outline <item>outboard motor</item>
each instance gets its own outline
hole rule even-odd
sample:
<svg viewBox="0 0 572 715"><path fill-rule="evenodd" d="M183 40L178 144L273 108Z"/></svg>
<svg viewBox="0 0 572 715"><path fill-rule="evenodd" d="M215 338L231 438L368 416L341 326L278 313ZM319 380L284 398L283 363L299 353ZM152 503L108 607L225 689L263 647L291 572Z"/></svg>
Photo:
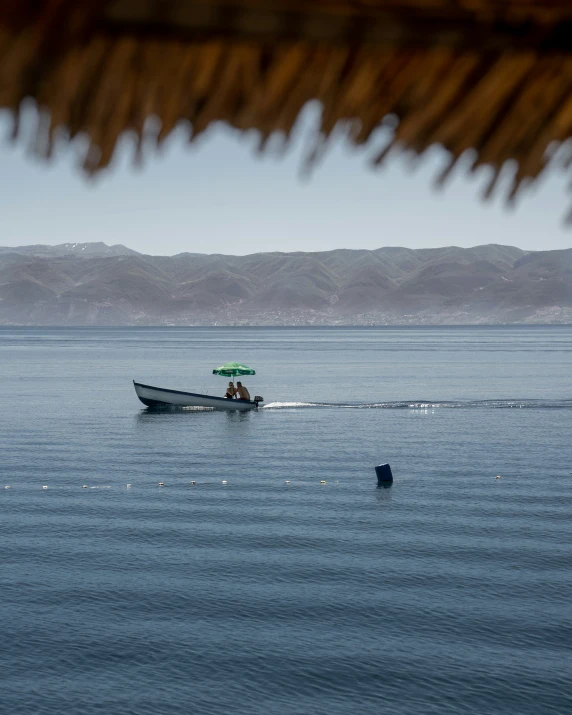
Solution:
<svg viewBox="0 0 572 715"><path fill-rule="evenodd" d="M258 407L258 403L264 401L264 398L261 396L254 396L253 400L256 404Z"/></svg>

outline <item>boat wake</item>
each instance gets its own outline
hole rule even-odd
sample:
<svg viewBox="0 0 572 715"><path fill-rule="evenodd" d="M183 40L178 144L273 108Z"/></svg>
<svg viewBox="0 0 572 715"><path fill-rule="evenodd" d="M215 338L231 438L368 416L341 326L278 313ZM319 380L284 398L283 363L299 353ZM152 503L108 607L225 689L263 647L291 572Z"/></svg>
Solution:
<svg viewBox="0 0 572 715"><path fill-rule="evenodd" d="M572 409L572 399L554 400L532 399L506 399L504 400L457 400L435 401L426 400L410 401L393 401L369 403L337 403L315 402L274 402L267 404L260 408L264 410L284 409L319 408L366 409L401 409L418 410L441 409Z"/></svg>

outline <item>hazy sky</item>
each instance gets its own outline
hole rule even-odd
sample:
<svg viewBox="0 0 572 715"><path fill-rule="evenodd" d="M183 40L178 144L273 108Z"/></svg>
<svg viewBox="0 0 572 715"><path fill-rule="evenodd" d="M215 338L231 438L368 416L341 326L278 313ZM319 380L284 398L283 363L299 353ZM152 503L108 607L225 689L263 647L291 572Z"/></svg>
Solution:
<svg viewBox="0 0 572 715"><path fill-rule="evenodd" d="M374 147L355 153L340 138L307 180L299 175L312 124L311 111L299 130L297 139L283 159L255 154L256 136L241 137L223 127L210 132L195 148L186 144L183 133L173 136L161 154L148 158L142 170L133 168L126 146L114 168L92 182L80 175L72 150L52 164L37 162L23 146L0 145L0 210L1 222L0 245L100 241L123 244L147 254L172 254L185 251L242 254L268 250L311 251L338 248L374 248L390 245L416 248L448 245L471 246L486 243L512 244L525 249L551 249L572 247L572 229L563 227L563 217L572 200L562 176L552 175L522 201L515 211L507 210L499 198L484 204L478 199L484 176L468 179L457 173L443 191L432 189L432 181L443 160L437 149L414 171L402 157L380 171L371 171L367 161ZM9 124L5 115L0 117L0 132L7 134Z"/></svg>

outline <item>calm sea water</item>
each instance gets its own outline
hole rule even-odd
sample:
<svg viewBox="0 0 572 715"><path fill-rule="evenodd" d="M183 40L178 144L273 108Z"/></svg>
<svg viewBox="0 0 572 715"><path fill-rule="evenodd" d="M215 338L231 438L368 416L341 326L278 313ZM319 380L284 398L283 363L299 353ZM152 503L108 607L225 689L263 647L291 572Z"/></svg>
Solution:
<svg viewBox="0 0 572 715"><path fill-rule="evenodd" d="M10 715L136 715L215 714L263 715L432 714L542 715L572 712L572 327L475 327L471 328L299 329L30 329L0 328L0 615L0 712ZM222 395L226 381L211 374L213 366L237 359L257 369L257 376L244 381L252 392L266 397L266 408L248 414L187 411L151 412L138 403L130 380ZM377 489L373 466L388 460L396 478L391 489Z"/></svg>

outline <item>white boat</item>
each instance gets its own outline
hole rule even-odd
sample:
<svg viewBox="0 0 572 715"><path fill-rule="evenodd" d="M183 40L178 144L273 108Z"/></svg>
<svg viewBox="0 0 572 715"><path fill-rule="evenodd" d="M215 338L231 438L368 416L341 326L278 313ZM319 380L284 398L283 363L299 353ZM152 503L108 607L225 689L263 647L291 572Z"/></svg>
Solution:
<svg viewBox="0 0 572 715"><path fill-rule="evenodd" d="M162 407L171 406L186 407L209 408L218 410L237 411L244 411L256 409L259 403L263 401L262 397L256 396L253 400L231 399L226 398L162 388L146 385L133 381L134 387L139 400L148 407Z"/></svg>

